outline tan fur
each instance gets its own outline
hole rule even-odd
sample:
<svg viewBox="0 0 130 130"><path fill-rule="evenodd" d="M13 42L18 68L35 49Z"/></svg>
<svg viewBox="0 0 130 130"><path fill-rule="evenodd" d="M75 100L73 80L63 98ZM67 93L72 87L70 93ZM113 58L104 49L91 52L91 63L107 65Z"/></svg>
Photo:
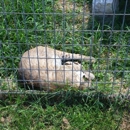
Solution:
<svg viewBox="0 0 130 130"><path fill-rule="evenodd" d="M22 57L20 62L19 65L18 73L20 78L21 79L28 84L38 88L42 87L41 88L46 91L51 91L56 89L57 88L63 88L66 83L74 87L83 89L91 85L91 80L94 79L94 75L92 73L86 72L84 73L82 70L82 65L77 62L72 62L70 61L66 62L62 65L61 59L64 57L66 58L73 59L81 59L82 57L82 60L89 61L93 62L96 60L92 57L90 57L82 55L69 53L57 50L55 50L49 47L38 46L25 52ZM84 81L84 77L88 79L90 81L88 82Z"/></svg>

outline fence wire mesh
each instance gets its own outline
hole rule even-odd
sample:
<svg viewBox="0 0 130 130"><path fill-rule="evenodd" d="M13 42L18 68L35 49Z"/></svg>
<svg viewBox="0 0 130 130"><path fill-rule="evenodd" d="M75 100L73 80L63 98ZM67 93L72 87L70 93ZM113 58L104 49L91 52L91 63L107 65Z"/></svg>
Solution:
<svg viewBox="0 0 130 130"><path fill-rule="evenodd" d="M32 0L21 0L17 1L13 0L1 0L0 3L0 93L20 93L24 92L28 89L34 90L47 91L60 90L59 87L66 90L72 88L84 89L85 92L91 91L102 92L106 94L120 94L129 95L130 83L130 43L129 39L130 33L130 8L129 10L130 3L128 0L124 1L119 1L118 11L114 10L110 13L105 12L107 1L105 2L103 12L105 13L92 11L96 5L94 1L90 0L38 0L40 1Z"/></svg>

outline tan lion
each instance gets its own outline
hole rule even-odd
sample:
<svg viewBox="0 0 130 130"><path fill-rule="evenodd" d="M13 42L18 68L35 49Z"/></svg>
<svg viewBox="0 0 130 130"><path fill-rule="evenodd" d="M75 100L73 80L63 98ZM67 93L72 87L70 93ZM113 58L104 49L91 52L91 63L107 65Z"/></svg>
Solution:
<svg viewBox="0 0 130 130"><path fill-rule="evenodd" d="M58 88L62 88L67 84L73 87L81 89L85 89L86 87L91 86L91 80L95 78L95 77L92 73L88 72L83 72L82 70L82 66L81 64L77 62L73 62L73 58L75 60L90 61L93 62L96 60L92 57L86 56L78 54L74 54L57 50L51 48L47 46L46 47L40 46L38 46L25 52L22 56L19 66L18 72L19 80L23 81L23 83L30 85L33 87L38 88L40 88L46 91L53 91ZM88 79L88 81L87 81L84 79Z"/></svg>

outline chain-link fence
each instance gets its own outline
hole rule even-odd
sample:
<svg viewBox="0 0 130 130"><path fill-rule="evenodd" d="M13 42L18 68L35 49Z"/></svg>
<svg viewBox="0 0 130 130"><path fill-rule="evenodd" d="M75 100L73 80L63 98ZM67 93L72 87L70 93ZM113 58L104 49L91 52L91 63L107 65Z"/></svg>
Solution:
<svg viewBox="0 0 130 130"><path fill-rule="evenodd" d="M128 0L124 1L120 1L116 5L114 0L109 1L83 0L38 0L40 1L32 0L1 0L0 3L0 89L1 93L22 93L30 90L44 91L55 91L75 89L79 91L87 92L91 91L100 92L107 94L117 94L129 95L130 81L130 43L129 39L130 33L130 12L129 8L130 4Z"/></svg>

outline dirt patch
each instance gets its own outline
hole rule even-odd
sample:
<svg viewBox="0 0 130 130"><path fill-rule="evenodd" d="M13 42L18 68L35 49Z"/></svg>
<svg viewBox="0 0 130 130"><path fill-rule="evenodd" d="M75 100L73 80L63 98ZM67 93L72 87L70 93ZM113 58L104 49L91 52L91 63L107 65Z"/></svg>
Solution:
<svg viewBox="0 0 130 130"><path fill-rule="evenodd" d="M1 117L0 122L4 124L8 124L11 123L11 119L12 121L11 116L7 116L9 117Z"/></svg>
<svg viewBox="0 0 130 130"><path fill-rule="evenodd" d="M67 118L64 117L62 120L62 128L61 126L62 130L67 130L71 128L70 124Z"/></svg>
<svg viewBox="0 0 130 130"><path fill-rule="evenodd" d="M67 12L69 16L69 13L75 13L75 21L77 21L81 24L83 22L88 23L88 22L90 15L90 11L89 4L87 3L79 3L73 2L69 0L63 0L65 1L61 0L58 0L55 5L56 10L62 11L60 12L67 14ZM78 29L78 25L75 24L75 27L76 25Z"/></svg>
<svg viewBox="0 0 130 130"><path fill-rule="evenodd" d="M130 112L129 114L127 113L126 112L122 120L121 127L120 125L121 130L130 130Z"/></svg>
<svg viewBox="0 0 130 130"><path fill-rule="evenodd" d="M55 5L56 9L62 10L60 11L64 11L64 13L68 13L74 11L75 12L79 12L84 11L82 9L84 8L78 4L75 2L75 3L69 0L63 0L65 1L61 0L58 0L56 3L56 7Z"/></svg>

